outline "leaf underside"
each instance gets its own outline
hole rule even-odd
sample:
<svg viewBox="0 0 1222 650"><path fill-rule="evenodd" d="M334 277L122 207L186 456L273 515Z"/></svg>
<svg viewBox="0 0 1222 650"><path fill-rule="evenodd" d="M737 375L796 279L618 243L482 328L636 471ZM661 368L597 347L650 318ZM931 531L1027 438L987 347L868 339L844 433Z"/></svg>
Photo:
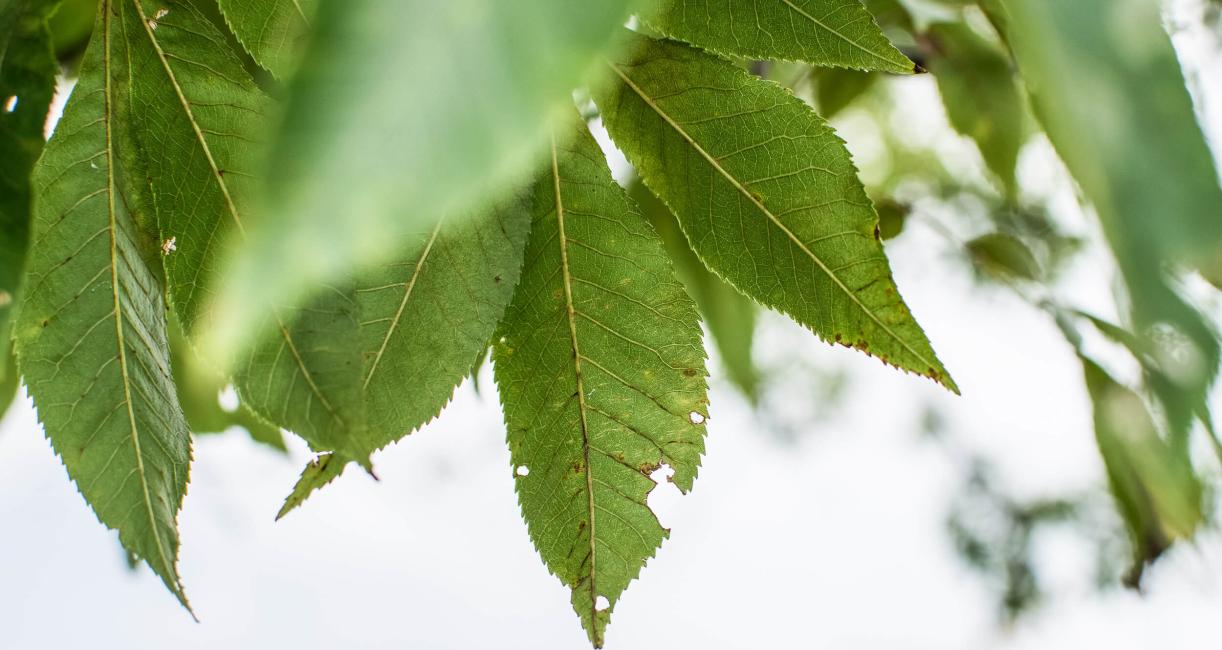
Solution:
<svg viewBox="0 0 1222 650"><path fill-rule="evenodd" d="M889 42L860 0L663 0L654 4L656 8L644 14L645 22L666 35L723 55L755 59L776 59L807 62L816 65L907 74L915 72L915 65Z"/></svg>
<svg viewBox="0 0 1222 650"><path fill-rule="evenodd" d="M35 214L27 288L16 333L20 365L48 436L82 494L102 523L117 530L124 547L147 563L186 606L176 566L179 543L175 522L186 488L191 453L189 435L171 380L162 283L156 261L157 243L142 232L131 210L138 202L118 155L117 110L126 99L122 62L128 58L119 23L129 7L104 0L77 87L34 173Z"/></svg>
<svg viewBox="0 0 1222 650"><path fill-rule="evenodd" d="M218 4L226 22L242 45L257 63L279 79L285 79L290 75L297 59L303 50L317 0L218 0Z"/></svg>
<svg viewBox="0 0 1222 650"><path fill-rule="evenodd" d="M594 95L609 132L649 186L676 214L693 247L708 267L761 304L783 311L824 339L859 349L901 369L931 378L957 393L957 388L898 293L880 240L877 214L865 193L844 143L809 107L777 85L752 76L725 61L678 43L635 36L627 54L608 63L619 82L595 88Z"/></svg>
<svg viewBox="0 0 1222 650"><path fill-rule="evenodd" d="M683 492L691 489L703 450L704 421L707 416L704 357L696 310L675 277L658 236L611 178L601 151L584 127L570 146L552 139L550 168L535 188L535 211L522 277L494 346L495 375L506 418L508 442L517 472L517 492L529 532L550 571L572 589L572 603L595 646L602 646L605 627L619 596L668 535L645 502L654 484L649 474L665 463L675 471L671 479Z"/></svg>

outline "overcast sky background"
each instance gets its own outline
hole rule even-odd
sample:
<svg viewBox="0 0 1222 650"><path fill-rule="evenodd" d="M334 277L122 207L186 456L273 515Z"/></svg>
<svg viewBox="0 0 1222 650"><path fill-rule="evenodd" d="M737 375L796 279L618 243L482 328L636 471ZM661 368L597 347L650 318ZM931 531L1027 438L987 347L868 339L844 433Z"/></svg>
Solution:
<svg viewBox="0 0 1222 650"><path fill-rule="evenodd" d="M683 497L665 483L649 499L673 534L618 604L607 636L607 648L829 648L963 650L1107 647L1113 650L1215 648L1222 644L1222 536L1210 532L1194 547L1178 548L1149 573L1145 598L1119 589L1099 594L1093 584L1090 544L1068 530L1039 536L1036 556L1052 600L1011 628L997 626L995 595L957 558L944 521L968 470L942 447L919 436L921 416L931 408L942 414L956 443L995 462L1006 490L1027 498L1093 489L1103 480L1079 363L1047 318L1005 292L976 285L937 232L916 222L888 247L898 285L964 393L961 398L844 348L830 348L782 317L766 317L757 345L764 363L784 370L758 414L722 381L714 359L707 455L693 494ZM129 571L114 534L97 523L46 442L27 401L11 409L0 425L0 645L5 649L111 648L582 648L587 644L564 587L544 569L521 522L490 369L483 369L480 394L465 383L440 419L375 458L381 482L351 472L278 524L272 517L310 455L301 443L286 457L255 445L239 432L196 439L191 482L181 517L183 579L201 623L195 624L148 569ZM911 133L927 133L972 165L978 156L969 142L948 136L932 78L925 76L896 83ZM1059 176L1046 143L1036 142L1023 153L1022 176L1029 186L1062 198L1069 229L1093 234L1094 223L1073 210L1073 191ZM1222 141L1222 78L1216 46L1199 35L1178 41L1184 61L1204 71L1204 103L1215 142ZM1108 314L1113 271L1104 251L1085 253L1063 286L1080 304ZM842 372L850 388L833 407L820 406L816 378ZM870 135L850 113L839 125L860 160L870 158Z"/></svg>

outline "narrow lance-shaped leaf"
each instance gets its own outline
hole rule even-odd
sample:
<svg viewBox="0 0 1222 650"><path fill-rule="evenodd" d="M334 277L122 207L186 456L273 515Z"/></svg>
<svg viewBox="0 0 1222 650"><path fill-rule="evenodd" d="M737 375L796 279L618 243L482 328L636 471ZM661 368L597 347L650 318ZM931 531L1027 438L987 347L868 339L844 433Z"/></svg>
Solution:
<svg viewBox="0 0 1222 650"><path fill-rule="evenodd" d="M554 139L547 174L537 183L535 212L522 278L494 345L494 369L504 410L520 505L531 536L549 570L572 589L572 604L596 648L602 646L606 624L621 594L668 534L645 502L654 484L649 475L664 463L674 470L670 480L685 492L693 486L702 452L707 400L703 349L696 310L673 274L659 238L611 178L603 154L585 129L569 146Z"/></svg>
<svg viewBox="0 0 1222 650"><path fill-rule="evenodd" d="M30 172L43 146L43 125L54 87L57 66L52 52L46 20L54 3L28 0L15 0L0 9L0 153L0 235L0 381L11 382L4 360L9 357L10 315L16 302L28 244L30 213ZM0 394L0 402L7 404L8 395Z"/></svg>
<svg viewBox="0 0 1222 650"><path fill-rule="evenodd" d="M218 0L219 7L227 23L239 41L259 64L281 80L290 76L297 59L302 53L317 0Z"/></svg>
<svg viewBox="0 0 1222 650"><path fill-rule="evenodd" d="M755 59L780 59L806 62L817 65L912 74L916 69L915 65L889 42L860 0L660 0L652 10L644 13L645 22L667 35L720 54Z"/></svg>
<svg viewBox="0 0 1222 650"><path fill-rule="evenodd" d="M1161 26L1160 3L1149 0L1077 0L1068 3L1049 0L1004 0L1009 38L1036 112L1057 151L1098 212L1128 286L1136 320L1143 333L1152 323L1170 323L1194 341L1205 361L1198 368L1217 367L1218 353L1216 336L1170 287L1165 266L1195 267L1222 287L1222 192L1214 162L1197 121L1174 48ZM1203 385L1210 377L1185 378L1185 384Z"/></svg>
<svg viewBox="0 0 1222 650"><path fill-rule="evenodd" d="M1161 438L1154 422L1140 396L1115 381L1100 366L1083 356L1086 383L1094 404L1094 414L1097 442L1106 467L1110 486L1130 534L1133 546L1134 564L1126 580L1131 586L1138 586L1144 567L1156 560L1174 541L1190 538L1203 521L1202 499L1203 488L1193 469L1186 449L1177 449Z"/></svg>
<svg viewBox="0 0 1222 650"><path fill-rule="evenodd" d="M162 282L156 261L157 245L137 224L127 178L115 150L115 88L123 48L117 41L114 6L104 0L79 81L54 134L34 172L35 213L28 280L16 332L18 359L49 439L78 487L103 523L118 530L123 547L146 561L182 602L186 604L176 567L179 543L175 520L186 489L190 456L189 433L171 382Z"/></svg>
<svg viewBox="0 0 1222 650"><path fill-rule="evenodd" d="M990 42L965 23L941 23L930 26L923 40L929 52L926 64L937 81L949 121L956 130L975 141L987 165L1003 183L1009 195L1015 196L1017 191L1016 171L1018 155L1025 137L1024 99L1018 89L1009 57L998 46Z"/></svg>
<svg viewBox="0 0 1222 650"><path fill-rule="evenodd" d="M241 237L246 230L265 138L262 130L272 111L271 101L259 91L217 27L202 13L199 0L125 0L113 6L133 81L119 107L127 125L141 125L124 131L132 159L147 178L165 254L164 261L175 313L187 331L209 327L204 305L209 301L223 246L231 234ZM361 363L354 298L343 291L327 290L291 318L282 310L268 317L268 334L245 356L234 375L242 403L265 420L293 431L319 449L344 448L366 432L360 394Z"/></svg>
<svg viewBox="0 0 1222 650"><path fill-rule="evenodd" d="M433 0L325 0L320 3L308 53L292 85L292 93L270 168L268 207L245 245L237 246L218 306L220 327L211 330L204 346L227 356L257 336L258 313L270 303L300 304L318 285L394 259L410 234L433 227L443 215L476 213L513 193L543 152L548 124L567 108L572 90L590 73L630 13L631 0L599 0L591 2L452 0L444 3ZM344 215L344 227L336 228L336 215Z"/></svg>
<svg viewBox="0 0 1222 650"><path fill-rule="evenodd" d="M528 203L515 198L479 216L448 218L413 238L412 246L397 262L376 267L362 274L351 293L355 316L359 321L359 344L363 361L361 377L354 386L361 392L368 429L363 436L351 436L340 446L315 448L342 452L312 464L303 475L279 516L303 502L309 493L334 479L349 460L366 462L371 454L435 418L452 396L454 389L470 372L473 358L485 349L512 296L518 280L531 217Z"/></svg>
<svg viewBox="0 0 1222 650"><path fill-rule="evenodd" d="M776 84L755 78L725 61L678 43L631 37L634 44L625 55L608 63L619 82L597 88L594 94L609 132L648 185L676 214L695 251L710 268L757 302L784 312L826 340L857 348L902 369L932 378L955 392L957 388L899 295L879 238L878 219L843 142L809 107Z"/></svg>

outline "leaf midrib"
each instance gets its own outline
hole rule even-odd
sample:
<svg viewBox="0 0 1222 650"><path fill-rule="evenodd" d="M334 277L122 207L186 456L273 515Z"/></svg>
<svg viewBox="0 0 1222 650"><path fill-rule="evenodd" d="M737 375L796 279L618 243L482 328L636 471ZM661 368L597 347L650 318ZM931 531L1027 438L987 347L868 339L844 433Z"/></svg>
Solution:
<svg viewBox="0 0 1222 650"><path fill-rule="evenodd" d="M563 203L555 134L551 133L551 159L558 233L557 237L560 249L566 313L574 356L573 358L582 438L582 448L585 471L589 525L590 576L589 580L591 629L595 647L601 647L601 635L598 629L596 575L596 541L595 508L592 469L590 465L590 445L583 378L581 366L582 357L579 347L576 324L576 314L572 294L572 280L569 267Z"/></svg>
<svg viewBox="0 0 1222 650"><path fill-rule="evenodd" d="M653 110L661 117L744 196L766 216L828 276L857 307L906 350L930 368L935 370L940 364L932 363L905 341L861 302L854 292L817 256L756 197L732 175L668 114L659 106L614 63L606 60L607 64L626 85L630 88Z"/></svg>
<svg viewBox="0 0 1222 650"><path fill-rule="evenodd" d="M118 262L116 187L114 175L115 161L111 131L113 93L111 83L111 21L110 0L103 2L103 32L104 116L103 121L107 167L109 246L112 295L117 347L125 404L130 426L129 430L136 462L136 472L139 477L144 505L162 569L173 583L173 591L194 618L193 613L181 589L175 570L170 564L158 528L143 459L139 430L134 410L123 327L124 313L119 293Z"/></svg>
<svg viewBox="0 0 1222 650"><path fill-rule="evenodd" d="M230 214L242 238L245 239L247 235L235 204L209 146L179 83L141 5L139 0L132 0L143 28L162 65L168 80L173 88L198 143L212 172L213 177L224 198L227 210ZM346 426L345 420L326 398L318 387L299 352L286 325L280 315L276 313L275 318L277 326L289 349L303 377L323 406L341 426Z"/></svg>
<svg viewBox="0 0 1222 650"><path fill-rule="evenodd" d="M377 352L362 386L363 389L367 389L378 368L391 339L396 331L402 316L414 290L417 280L421 274L442 226L445 220L443 219L436 224L414 269L411 276L405 285L405 291L397 310Z"/></svg>

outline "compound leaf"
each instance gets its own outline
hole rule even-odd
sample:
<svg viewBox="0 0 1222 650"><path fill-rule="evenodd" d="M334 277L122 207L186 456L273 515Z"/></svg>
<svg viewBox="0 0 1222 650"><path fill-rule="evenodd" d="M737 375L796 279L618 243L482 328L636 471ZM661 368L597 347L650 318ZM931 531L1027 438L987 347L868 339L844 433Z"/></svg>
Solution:
<svg viewBox="0 0 1222 650"><path fill-rule="evenodd" d="M636 37L625 55L609 63L619 82L595 89L595 98L610 133L649 187L671 207L696 251L709 268L759 303L785 312L823 338L857 348L899 368L930 377L954 391L958 390L898 293L878 235L878 217L861 184L847 149L831 128L806 105L777 85L754 77L727 62L678 43Z"/></svg>
<svg viewBox="0 0 1222 650"><path fill-rule="evenodd" d="M909 74L916 70L915 65L889 42L860 0L664 0L644 16L646 22L664 34L721 54L754 59L778 59L807 62L816 65Z"/></svg>
<svg viewBox="0 0 1222 650"><path fill-rule="evenodd" d="M536 206L523 274L494 346L495 375L505 414L520 503L531 536L550 571L572 590L572 603L596 648L602 645L606 625L620 595L668 535L645 501L655 484L649 475L664 463L674 469L670 480L685 492L693 486L702 452L707 404L704 359L697 313L670 267L660 239L611 178L603 153L584 128L570 146L553 138L548 173L535 185Z"/></svg>
<svg viewBox="0 0 1222 650"><path fill-rule="evenodd" d="M131 209L137 203L117 153L115 133L116 87L125 72L117 67L123 57L114 5L104 0L78 83L54 135L33 173L34 219L27 281L16 332L18 360L48 437L84 497L105 525L118 530L123 547L147 562L186 607L186 603L176 567L179 544L176 519L186 488L191 451L188 428L178 402L171 377L162 282L157 260L157 243L142 231Z"/></svg>

